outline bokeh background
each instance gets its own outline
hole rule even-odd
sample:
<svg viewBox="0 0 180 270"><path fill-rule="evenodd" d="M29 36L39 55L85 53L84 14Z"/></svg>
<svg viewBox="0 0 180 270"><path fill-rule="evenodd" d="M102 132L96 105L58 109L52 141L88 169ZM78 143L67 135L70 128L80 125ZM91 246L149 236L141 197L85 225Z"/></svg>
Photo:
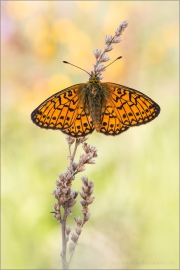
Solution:
<svg viewBox="0 0 180 270"><path fill-rule="evenodd" d="M130 23L122 37L123 41L115 46L109 55L112 60L120 55L124 57L106 70L103 81L110 81L131 87L148 95L161 106L160 116L148 125L132 128L118 137L107 137L95 132L89 136L88 143L98 148L98 158L95 165L86 166L86 171L77 175L73 189L81 190L81 176L85 175L95 182L95 202L90 206L91 218L84 228L71 265L71 269L178 269L178 166L178 107L179 103L178 88L179 60L179 1L1 1L1 40L2 44L1 63L2 70L1 121L2 145L2 206L1 210L2 224L1 238L2 242L1 269L61 269L60 253L61 249L61 235L60 226L50 213L55 200L51 193L54 189L58 173L65 172L68 164L68 148L64 134L60 132L43 130L34 125L30 119L31 112L49 96L71 85L88 81L88 75L82 71L61 62L65 60L90 71L95 61L93 50L97 48L103 48L105 35L113 34L121 21L126 20ZM73 229L75 225L73 218L81 215L81 208L78 202L68 222ZM82 152L81 148L77 156Z"/></svg>

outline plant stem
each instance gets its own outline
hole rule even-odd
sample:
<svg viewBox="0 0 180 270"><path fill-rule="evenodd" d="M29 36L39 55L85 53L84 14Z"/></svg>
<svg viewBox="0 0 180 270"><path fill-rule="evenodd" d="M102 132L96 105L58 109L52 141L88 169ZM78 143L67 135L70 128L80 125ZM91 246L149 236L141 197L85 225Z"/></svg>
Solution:
<svg viewBox="0 0 180 270"><path fill-rule="evenodd" d="M81 235L78 235L77 241L74 249L71 253L69 260L69 262L67 264L67 269L68 269L71 261L76 247L78 243L79 237ZM81 226L82 228L84 226L85 222L84 220L83 223Z"/></svg>
<svg viewBox="0 0 180 270"><path fill-rule="evenodd" d="M66 258L66 248L67 244L66 237L66 220L68 215L67 214L67 208L68 207L64 206L64 215L62 220L61 221L62 237L62 269L68 269L69 267L69 263L67 263ZM71 161L73 161L77 150L77 146L78 147L80 143L78 139L76 139L76 141L73 153L71 156L71 148L69 145L69 149L70 157Z"/></svg>
<svg viewBox="0 0 180 270"><path fill-rule="evenodd" d="M56 182L56 188L53 192L54 197L59 201L54 204L54 217L60 222L61 226L62 242L61 260L62 269L65 270L69 269L69 266L74 253L74 250L77 244L77 242L81 233L81 230L85 222L89 219L88 206L92 202L94 198L91 198L92 192L92 181L88 181L88 179L82 179L84 185L87 190L82 189L84 196L80 193L81 198L83 199L81 204L83 208L84 220L79 217L75 218L76 224L76 233L72 233L71 238L70 237L71 228L66 226L67 222L67 218L72 212L72 208L76 203L76 199L78 192L71 189L72 182L75 178L75 174L84 170L86 164L94 164L93 158L97 157L97 151L95 147L83 143L87 140L84 136L73 141L72 142L72 138L67 138L69 146L69 150L70 154L69 159L70 163L67 170L64 174L59 174L59 178ZM80 144L83 144L83 149L85 153L80 156L78 164L74 162L75 156L77 152L77 149ZM70 260L67 259L67 243L70 238L72 241L69 246L70 256ZM74 148L71 153L71 145L75 142ZM85 198L88 198L87 202L86 202Z"/></svg>
<svg viewBox="0 0 180 270"><path fill-rule="evenodd" d="M70 151L71 159L71 161L73 161L76 153L77 147L79 146L80 142L79 143L78 139L76 139L74 150L72 156Z"/></svg>
<svg viewBox="0 0 180 270"><path fill-rule="evenodd" d="M66 220L67 216L66 211L66 207L64 210L64 214L63 218L61 222L62 236L62 269L67 269L66 254L66 243L67 245L66 236L66 232L65 234L66 226Z"/></svg>

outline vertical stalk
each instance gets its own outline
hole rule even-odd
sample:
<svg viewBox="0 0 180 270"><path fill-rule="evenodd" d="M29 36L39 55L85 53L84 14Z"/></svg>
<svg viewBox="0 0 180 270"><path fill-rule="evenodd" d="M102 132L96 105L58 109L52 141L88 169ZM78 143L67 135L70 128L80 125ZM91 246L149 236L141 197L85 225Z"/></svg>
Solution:
<svg viewBox="0 0 180 270"><path fill-rule="evenodd" d="M67 245L66 236L66 216L67 218L66 211L66 206L64 209L64 214L63 218L61 222L62 234L62 269L67 269L66 254L66 243Z"/></svg>
<svg viewBox="0 0 180 270"><path fill-rule="evenodd" d="M84 221L79 217L75 219L76 223L76 227L75 232L70 237L71 228L67 226L67 218L72 212L72 207L75 205L78 192L71 189L72 182L74 179L76 174L84 170L85 168L85 164L94 164L93 158L97 158L97 151L95 147L83 142L87 140L85 137L79 138L75 140L70 137L66 137L69 145L70 154L69 158L70 162L66 172L59 174L58 180L56 182L56 189L52 193L55 198L59 201L54 204L54 217L60 222L61 226L62 241L61 246L62 246L61 257L61 266L63 270L69 269L69 266L73 256L76 245L82 230L82 227L87 220L89 219L90 215L88 212L88 205L95 199L91 196L93 191L92 188L93 187L92 182L87 179L82 180L84 184L84 189L82 190L82 194L81 198L83 199L81 202L83 209ZM85 153L80 156L78 163L75 163L74 160L77 150L77 149L80 144L83 144L83 149ZM70 256L69 263L67 254L67 243L70 239L72 240L69 246ZM70 146L75 142L73 153L71 151ZM88 198L88 201L86 202L85 198Z"/></svg>

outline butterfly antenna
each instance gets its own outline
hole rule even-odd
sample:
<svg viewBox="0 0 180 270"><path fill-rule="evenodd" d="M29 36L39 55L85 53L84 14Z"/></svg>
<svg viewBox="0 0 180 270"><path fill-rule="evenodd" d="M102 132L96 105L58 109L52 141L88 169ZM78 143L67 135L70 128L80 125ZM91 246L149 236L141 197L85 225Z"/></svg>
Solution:
<svg viewBox="0 0 180 270"><path fill-rule="evenodd" d="M77 66L70 63L66 61L62 61L64 62L62 63L69 64L82 70L89 74L91 77L91 74L85 70Z"/></svg>
<svg viewBox="0 0 180 270"><path fill-rule="evenodd" d="M104 67L106 68L116 61L122 58L122 56L120 56L117 58L112 62L108 65Z"/></svg>

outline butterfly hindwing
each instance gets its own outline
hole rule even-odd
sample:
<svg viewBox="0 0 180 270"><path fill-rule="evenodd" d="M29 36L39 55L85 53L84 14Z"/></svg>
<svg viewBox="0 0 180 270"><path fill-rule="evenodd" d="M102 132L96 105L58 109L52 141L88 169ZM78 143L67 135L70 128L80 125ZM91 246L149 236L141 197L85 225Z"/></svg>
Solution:
<svg viewBox="0 0 180 270"><path fill-rule="evenodd" d="M112 136L118 135L123 132L127 130L130 127L125 126L120 122L116 112L115 111L110 102L107 102L106 106L102 115L102 121L101 125L100 132L105 134L106 135L114 135Z"/></svg>
<svg viewBox="0 0 180 270"><path fill-rule="evenodd" d="M110 90L111 94L111 103L113 106L116 112L121 123L126 126L130 127L134 126L138 126L142 124L145 124L151 121L156 117L157 117L160 111L160 109L159 105L154 102L154 101L144 94L136 90L118 84L112 83L106 83L109 90Z"/></svg>
<svg viewBox="0 0 180 270"><path fill-rule="evenodd" d="M82 106L78 108L76 118L70 128L62 130L62 132L70 136L75 137L80 137L85 136L93 132L94 131L94 127L92 121L92 119L89 112L86 109L86 113L83 107Z"/></svg>
<svg viewBox="0 0 180 270"><path fill-rule="evenodd" d="M40 127L48 129L59 129L61 130L66 129L72 126L76 117L77 113L77 106L78 108L80 102L78 94L79 87L83 87L83 84L78 84L73 86L72 86L61 91L57 93L50 97L41 104L32 112L31 117L32 121L37 125Z"/></svg>

